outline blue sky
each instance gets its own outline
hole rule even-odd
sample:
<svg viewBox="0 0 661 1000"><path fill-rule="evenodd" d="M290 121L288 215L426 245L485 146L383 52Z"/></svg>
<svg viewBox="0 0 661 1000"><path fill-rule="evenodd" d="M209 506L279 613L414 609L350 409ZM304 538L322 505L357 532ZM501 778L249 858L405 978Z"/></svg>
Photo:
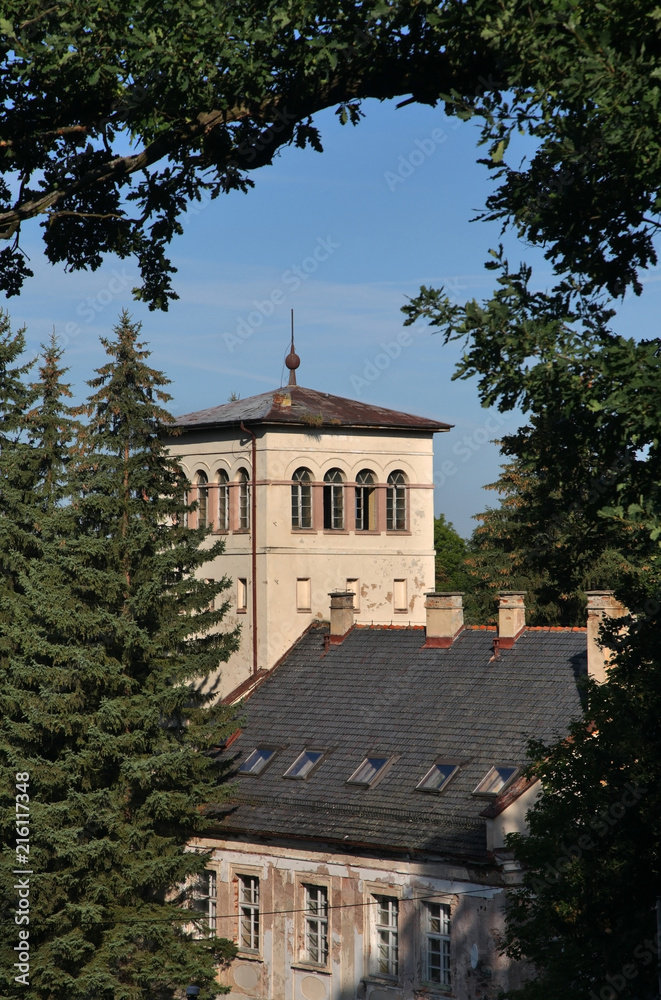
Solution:
<svg viewBox="0 0 661 1000"><path fill-rule="evenodd" d="M421 284L442 285L459 301L488 295L494 279L483 267L489 248L503 242L512 265L523 259L534 265L536 286L551 285L551 268L542 255L492 224L469 221L483 205L492 185L485 167L477 164L476 127L446 118L440 109L367 102L365 118L358 127L342 126L331 111L317 117L326 152L285 149L272 165L252 174L256 187L246 195L236 192L187 213L184 235L170 247L179 298L166 314L151 312L130 295L138 273L130 261L107 260L95 273L67 274L44 261L34 222L23 238L36 276L6 305L16 325L26 323L29 348L34 351L53 329L68 342L66 357L77 398L85 396L85 381L105 358L98 337L108 334L122 306L130 309L152 351L152 363L170 376L173 413L184 413L225 402L232 391L244 398L282 384L284 356L288 348L290 308L294 308L300 385L454 423L454 431L436 437L436 505L466 537L477 523L470 517L497 499L482 488L498 477L500 458L493 439L516 428L519 416L482 410L474 381L451 381L460 346L446 345L422 323L410 329L402 347L403 317L399 309ZM656 336L660 294L661 268L649 273L642 299L627 299L619 311L617 327L622 334Z"/></svg>

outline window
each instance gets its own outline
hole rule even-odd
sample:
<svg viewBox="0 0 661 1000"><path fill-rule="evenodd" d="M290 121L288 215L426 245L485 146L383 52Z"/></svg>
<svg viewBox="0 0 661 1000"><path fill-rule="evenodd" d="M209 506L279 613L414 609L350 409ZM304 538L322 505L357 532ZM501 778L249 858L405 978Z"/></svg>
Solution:
<svg viewBox="0 0 661 1000"><path fill-rule="evenodd" d="M247 609L247 578L237 578L237 613L246 613Z"/></svg>
<svg viewBox="0 0 661 1000"><path fill-rule="evenodd" d="M311 582L310 578L298 578L296 582L296 601L297 611L305 611L309 612L311 609Z"/></svg>
<svg viewBox="0 0 661 1000"><path fill-rule="evenodd" d="M238 530L246 530L250 528L250 489L248 472L244 469L240 469L238 473L239 490L238 511Z"/></svg>
<svg viewBox="0 0 661 1000"><path fill-rule="evenodd" d="M347 578L346 583L346 590L354 594L353 607L355 611L360 611L359 596L360 596L359 579L355 578Z"/></svg>
<svg viewBox="0 0 661 1000"><path fill-rule="evenodd" d="M406 530L407 525L406 518L406 478L402 470L395 470L388 476L386 494L386 530Z"/></svg>
<svg viewBox="0 0 661 1000"><path fill-rule="evenodd" d="M199 470L196 477L197 481L198 521L198 527L206 527L208 523L208 478L205 472Z"/></svg>
<svg viewBox="0 0 661 1000"><path fill-rule="evenodd" d="M450 965L450 905L441 903L427 902L424 907L424 929L425 955L424 959L426 967L424 974L427 982L447 987L451 986Z"/></svg>
<svg viewBox="0 0 661 1000"><path fill-rule="evenodd" d="M407 600L407 583L406 579L397 579L393 581L393 607L395 612L404 612L408 611Z"/></svg>
<svg viewBox="0 0 661 1000"><path fill-rule="evenodd" d="M292 528L307 529L312 528L312 489L311 485L312 477L311 472L306 468L301 467L295 471L292 477L291 498L291 510Z"/></svg>
<svg viewBox="0 0 661 1000"><path fill-rule="evenodd" d="M458 770L458 765L452 763L442 762L436 762L416 787L419 790L433 792L439 792L445 789L453 776Z"/></svg>
<svg viewBox="0 0 661 1000"><path fill-rule="evenodd" d="M518 771L517 767L507 766L493 766L474 790L473 794L494 796L499 794L511 783Z"/></svg>
<svg viewBox="0 0 661 1000"><path fill-rule="evenodd" d="M384 757L371 756L366 758L356 771L348 778L348 783L361 785L365 787L369 787L373 785L378 776L382 776L390 758Z"/></svg>
<svg viewBox="0 0 661 1000"><path fill-rule="evenodd" d="M356 498L355 527L357 531L376 530L376 515L375 511L376 503L375 476L370 470L364 469L357 474L356 479L355 500Z"/></svg>
<svg viewBox="0 0 661 1000"><path fill-rule="evenodd" d="M397 898L385 896L375 896L375 945L372 963L372 973L396 978L398 974L398 902Z"/></svg>
<svg viewBox="0 0 661 1000"><path fill-rule="evenodd" d="M299 779L306 779L323 757L323 751L307 750L300 754L290 768L285 773L283 777Z"/></svg>
<svg viewBox="0 0 661 1000"><path fill-rule="evenodd" d="M226 471L220 470L217 477L218 485L218 511L217 530L222 531L229 531L229 478Z"/></svg>
<svg viewBox="0 0 661 1000"><path fill-rule="evenodd" d="M324 530L344 529L344 480L341 470L336 468L328 471L324 477Z"/></svg>
<svg viewBox="0 0 661 1000"><path fill-rule="evenodd" d="M243 951L259 952L259 878L251 875L238 875L239 932L239 948Z"/></svg>
<svg viewBox="0 0 661 1000"><path fill-rule="evenodd" d="M216 933L217 900L217 891L216 872L212 869L208 869L194 880L190 899L192 907L200 916L197 926L198 933L206 934L214 937Z"/></svg>
<svg viewBox="0 0 661 1000"><path fill-rule="evenodd" d="M328 891L326 887L313 885L304 885L305 900L304 911L304 961L320 965L326 965L328 958Z"/></svg>
<svg viewBox="0 0 661 1000"><path fill-rule="evenodd" d="M258 775L264 771L268 763L270 763L275 754L275 750L267 748L255 748L238 769L240 774Z"/></svg>

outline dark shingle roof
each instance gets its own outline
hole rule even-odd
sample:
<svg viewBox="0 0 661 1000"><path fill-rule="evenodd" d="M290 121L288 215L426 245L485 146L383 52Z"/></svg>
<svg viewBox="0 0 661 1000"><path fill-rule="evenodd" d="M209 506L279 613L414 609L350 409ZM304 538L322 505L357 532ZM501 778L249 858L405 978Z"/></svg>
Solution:
<svg viewBox="0 0 661 1000"><path fill-rule="evenodd" d="M504 650L493 660L493 632L467 629L449 649L423 649L424 631L416 627L398 629L358 627L324 656L323 630L311 629L246 702L247 725L231 748L238 765L256 745L267 744L283 747L260 777L241 776L233 809L222 822L222 828L246 834L308 838L480 858L486 851L484 809L488 801L471 793L493 764L524 765L527 738L550 740L563 735L570 719L581 714L576 677L585 670L586 635L582 630L535 630L524 633L511 650ZM375 787L367 789L346 784L346 780L370 752L398 756L397 761ZM461 762L460 771L442 794L423 793L414 789L440 754ZM288 780L281 776L305 748L333 750L306 781Z"/></svg>
<svg viewBox="0 0 661 1000"><path fill-rule="evenodd" d="M243 422L266 424L300 425L318 427L334 426L420 430L431 432L448 430L453 426L446 423L328 394L299 386L290 386L181 416L176 419L173 426L186 430L226 426L236 426Z"/></svg>

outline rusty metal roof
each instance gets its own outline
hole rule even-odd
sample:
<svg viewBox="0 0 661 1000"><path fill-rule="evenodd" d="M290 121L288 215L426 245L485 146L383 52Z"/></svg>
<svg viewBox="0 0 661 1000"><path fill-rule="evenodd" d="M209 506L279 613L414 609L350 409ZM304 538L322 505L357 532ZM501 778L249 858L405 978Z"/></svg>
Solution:
<svg viewBox="0 0 661 1000"><path fill-rule="evenodd" d="M241 400L229 402L222 405L198 411L178 417L173 424L182 430L238 425L242 422L251 423L307 426L315 428L342 427L357 427L387 429L419 430L431 433L450 430L453 425L446 423L320 392L300 386L288 386Z"/></svg>

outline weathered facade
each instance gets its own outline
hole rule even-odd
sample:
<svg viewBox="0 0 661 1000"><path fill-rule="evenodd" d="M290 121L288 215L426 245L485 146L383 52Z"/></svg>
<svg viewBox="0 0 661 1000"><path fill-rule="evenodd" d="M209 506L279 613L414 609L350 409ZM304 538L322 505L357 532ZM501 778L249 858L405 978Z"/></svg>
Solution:
<svg viewBox="0 0 661 1000"><path fill-rule="evenodd" d="M210 912L215 932L239 942L239 957L221 977L235 996L267 1000L402 1000L451 996L460 1000L496 997L500 989L516 986L525 972L499 951L506 892L520 877L503 840L508 831L525 828L525 814L539 790L522 776L527 737L554 739L581 710L577 679L586 667L586 630L525 628L521 594L502 597L500 630L462 627L460 595L430 595L428 627L354 627L342 635L341 595L335 595L330 627L314 623L281 663L252 692L245 705L247 725L225 752L235 759L239 788L229 807L223 807L214 835L192 846L210 850Z"/></svg>
<svg viewBox="0 0 661 1000"><path fill-rule="evenodd" d="M313 620L325 618L329 591L353 589L357 622L424 622L424 593L434 585L433 511L433 433L448 430L451 425L337 397L295 385L184 416L177 420L178 434L167 442L194 486L200 508L192 523L202 517L226 543L224 556L206 565L205 576L231 579L230 610L224 625L242 624L242 645L212 681L223 697L273 666Z"/></svg>

